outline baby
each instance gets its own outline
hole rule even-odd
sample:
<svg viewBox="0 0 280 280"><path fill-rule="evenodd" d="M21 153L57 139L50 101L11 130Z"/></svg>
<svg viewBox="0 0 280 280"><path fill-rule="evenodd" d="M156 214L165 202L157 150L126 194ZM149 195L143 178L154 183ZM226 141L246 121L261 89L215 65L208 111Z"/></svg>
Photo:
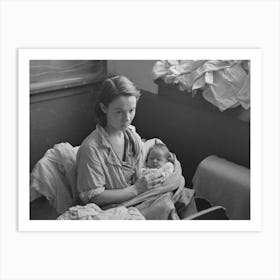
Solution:
<svg viewBox="0 0 280 280"><path fill-rule="evenodd" d="M171 154L168 148L164 144L160 143L156 143L155 145L151 147L147 156L146 163L146 167L141 169L141 173L142 175L159 174L163 177L163 181L164 180L173 173L174 169L174 166L171 159Z"/></svg>

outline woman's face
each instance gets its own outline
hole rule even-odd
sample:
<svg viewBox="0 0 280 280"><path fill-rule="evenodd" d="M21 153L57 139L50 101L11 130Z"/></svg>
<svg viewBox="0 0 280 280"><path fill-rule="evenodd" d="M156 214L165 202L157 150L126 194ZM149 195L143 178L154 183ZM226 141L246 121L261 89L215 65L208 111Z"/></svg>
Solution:
<svg viewBox="0 0 280 280"><path fill-rule="evenodd" d="M106 128L110 130L111 131L122 131L126 129L131 123L134 118L136 110L136 107L137 101L135 96L121 96L111 102L107 107L103 104L100 104L101 108L106 115L107 119L107 123Z"/></svg>

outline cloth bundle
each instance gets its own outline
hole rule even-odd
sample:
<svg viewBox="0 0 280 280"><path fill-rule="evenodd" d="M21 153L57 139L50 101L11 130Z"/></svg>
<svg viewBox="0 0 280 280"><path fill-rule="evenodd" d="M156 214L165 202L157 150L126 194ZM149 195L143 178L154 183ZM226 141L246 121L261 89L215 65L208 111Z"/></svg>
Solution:
<svg viewBox="0 0 280 280"><path fill-rule="evenodd" d="M78 205L72 207L67 211L56 219L61 220L145 220L144 216L140 212L137 208L133 207L125 208L127 207L121 206L117 207L106 210L103 210L94 203L90 203L83 206Z"/></svg>
<svg viewBox="0 0 280 280"><path fill-rule="evenodd" d="M47 198L51 206L60 214L64 212L76 203L78 196L76 185L77 170L76 163L76 155L79 147L74 147L68 143L61 143L56 145L47 151L41 159L35 165L30 175L30 202L39 197L43 196Z"/></svg>
<svg viewBox="0 0 280 280"><path fill-rule="evenodd" d="M200 89L204 98L209 102L215 106L221 111L241 105L246 111L250 106L250 86L249 61L235 60L161 60L156 62L153 68L154 77L163 79L167 83L179 84L179 90L190 92L194 95L199 91L196 90Z"/></svg>

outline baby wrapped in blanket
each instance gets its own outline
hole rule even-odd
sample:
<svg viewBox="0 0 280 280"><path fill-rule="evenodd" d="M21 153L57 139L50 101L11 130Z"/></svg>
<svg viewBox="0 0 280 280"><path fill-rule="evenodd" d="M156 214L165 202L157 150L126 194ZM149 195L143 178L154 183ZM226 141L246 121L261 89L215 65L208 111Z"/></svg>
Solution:
<svg viewBox="0 0 280 280"><path fill-rule="evenodd" d="M153 176L155 173L159 172L162 177L162 182L155 187L122 204L122 206L130 207L134 206L144 215L145 219L152 220L177 220L183 217L186 217L197 212L194 199L194 190L185 187L185 180L182 174L181 164L177 159L175 154L173 154L161 140L157 138L155 138L144 141L141 149L142 155L142 164L140 170L140 177L145 174Z"/></svg>
<svg viewBox="0 0 280 280"><path fill-rule="evenodd" d="M169 150L165 144L161 143L155 143L149 150L147 156L146 162L146 166L142 168L141 169L141 175L161 175L163 179L163 181L174 172L174 166L171 154Z"/></svg>

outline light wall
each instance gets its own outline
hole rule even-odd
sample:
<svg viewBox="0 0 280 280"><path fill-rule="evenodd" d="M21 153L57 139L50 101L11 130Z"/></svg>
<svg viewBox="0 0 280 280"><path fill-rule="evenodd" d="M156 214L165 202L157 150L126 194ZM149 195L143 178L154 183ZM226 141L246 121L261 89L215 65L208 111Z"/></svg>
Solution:
<svg viewBox="0 0 280 280"><path fill-rule="evenodd" d="M153 93L157 93L157 86L153 80L152 68L156 61L154 60L108 60L107 69L109 74L115 74L124 75L131 79L134 82L136 86L140 88Z"/></svg>

